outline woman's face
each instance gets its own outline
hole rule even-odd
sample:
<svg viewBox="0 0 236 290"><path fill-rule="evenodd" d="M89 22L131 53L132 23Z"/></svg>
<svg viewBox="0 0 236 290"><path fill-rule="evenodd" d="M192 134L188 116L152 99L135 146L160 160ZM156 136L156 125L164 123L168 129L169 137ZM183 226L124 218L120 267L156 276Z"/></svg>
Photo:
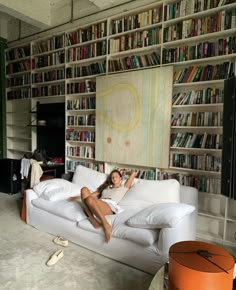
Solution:
<svg viewBox="0 0 236 290"><path fill-rule="evenodd" d="M120 173L114 172L113 172L111 176L111 181L114 186L120 186L121 178L119 174Z"/></svg>

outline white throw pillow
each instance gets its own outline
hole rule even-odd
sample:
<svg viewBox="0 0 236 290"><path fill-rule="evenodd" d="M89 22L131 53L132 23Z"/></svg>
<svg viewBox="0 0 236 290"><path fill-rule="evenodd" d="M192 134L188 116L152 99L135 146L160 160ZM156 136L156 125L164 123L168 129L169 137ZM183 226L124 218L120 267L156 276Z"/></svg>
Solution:
<svg viewBox="0 0 236 290"><path fill-rule="evenodd" d="M124 224L125 225L121 225L114 231L112 233L113 236L122 239L126 239L138 244L145 246L147 246L147 247L151 245L157 240L159 235L159 231L150 229L145 229L137 228L133 227L133 228L128 226Z"/></svg>
<svg viewBox="0 0 236 290"><path fill-rule="evenodd" d="M55 201L66 199L73 196L77 196L80 195L80 191L83 186L84 185L77 184L73 184L70 182L66 180L58 178L54 178L56 179L51 179L43 181L34 186L33 189L38 196L46 200Z"/></svg>
<svg viewBox="0 0 236 290"><path fill-rule="evenodd" d="M107 179L108 175L86 167L80 165L78 166L77 166L72 179L72 183L81 185L82 184L87 187L92 191L94 191Z"/></svg>
<svg viewBox="0 0 236 290"><path fill-rule="evenodd" d="M159 234L159 231L155 230L142 229L136 228L132 228L124 224L118 225L120 226L114 228L113 222L117 215L107 215L106 218L113 228L112 231L112 236L121 239L125 239L144 246L149 246L153 244L158 238ZM101 227L97 229L92 226L90 222L87 219L83 219L85 220L80 221L77 226L83 229L99 234L104 235L104 233Z"/></svg>
<svg viewBox="0 0 236 290"><path fill-rule="evenodd" d="M127 220L127 224L132 227L144 228L147 229L168 228L172 228L178 223L187 215L193 212L195 208L194 206L182 203L163 203L159 204L155 204L148 207L142 210L132 217Z"/></svg>
<svg viewBox="0 0 236 290"><path fill-rule="evenodd" d="M134 205L140 207L145 207L154 203L175 202L180 202L180 185L178 181L174 179L167 180L158 181L146 180L140 180L133 185L126 194L119 204L121 206L132 206Z"/></svg>

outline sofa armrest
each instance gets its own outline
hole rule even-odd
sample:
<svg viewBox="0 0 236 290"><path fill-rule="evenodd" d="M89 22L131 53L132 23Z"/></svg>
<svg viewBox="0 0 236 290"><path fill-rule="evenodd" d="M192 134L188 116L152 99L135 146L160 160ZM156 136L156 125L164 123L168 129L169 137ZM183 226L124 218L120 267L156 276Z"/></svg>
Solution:
<svg viewBox="0 0 236 290"><path fill-rule="evenodd" d="M34 199L40 198L38 196L33 189L29 189L25 191L25 195L26 209L26 222L30 224L31 224L31 213L30 215L31 211L29 209L33 207L32 203L30 202Z"/></svg>
<svg viewBox="0 0 236 290"><path fill-rule="evenodd" d="M172 245L180 241L187 240L195 240L196 236L196 211L194 211L194 212L185 216L175 227L171 228L164 228L160 230L158 239L157 246L160 252L168 257L169 249Z"/></svg>

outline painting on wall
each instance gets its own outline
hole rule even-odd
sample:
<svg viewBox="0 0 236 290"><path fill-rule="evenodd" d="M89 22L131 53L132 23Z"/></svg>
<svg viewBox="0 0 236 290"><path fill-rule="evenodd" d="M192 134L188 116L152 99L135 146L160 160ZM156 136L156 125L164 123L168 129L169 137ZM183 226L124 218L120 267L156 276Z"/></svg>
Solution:
<svg viewBox="0 0 236 290"><path fill-rule="evenodd" d="M168 168L169 148L170 136L171 106L173 79L173 66L162 67L109 75L97 77L96 84L96 160L115 163L164 168Z"/></svg>

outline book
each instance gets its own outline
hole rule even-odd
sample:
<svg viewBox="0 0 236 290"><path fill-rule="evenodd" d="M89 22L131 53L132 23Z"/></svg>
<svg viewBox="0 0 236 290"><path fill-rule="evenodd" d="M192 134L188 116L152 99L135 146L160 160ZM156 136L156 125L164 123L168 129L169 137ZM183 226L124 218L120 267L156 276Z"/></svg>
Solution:
<svg viewBox="0 0 236 290"><path fill-rule="evenodd" d="M205 148L206 141L207 137L207 132L205 132L203 138L201 145L201 148Z"/></svg>
<svg viewBox="0 0 236 290"><path fill-rule="evenodd" d="M218 4L218 8L219 7L224 5L226 0L220 0Z"/></svg>

